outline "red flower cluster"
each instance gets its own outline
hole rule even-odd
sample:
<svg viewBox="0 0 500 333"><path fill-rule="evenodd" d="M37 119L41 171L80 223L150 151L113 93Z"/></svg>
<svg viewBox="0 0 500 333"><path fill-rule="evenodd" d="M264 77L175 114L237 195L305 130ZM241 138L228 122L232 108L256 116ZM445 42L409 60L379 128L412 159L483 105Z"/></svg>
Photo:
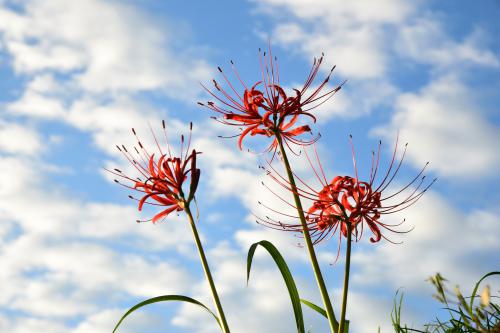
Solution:
<svg viewBox="0 0 500 333"><path fill-rule="evenodd" d="M194 149L189 153L190 147L192 124L190 126L190 133L187 145L186 151L183 150L184 142L184 136L181 136L181 152L179 157L173 156L169 145L164 120L162 123L164 135L166 143L166 152L163 151L153 131L152 132L155 141L160 154L157 158L154 153L149 153L137 137L135 129L131 130L136 137L139 148L134 147L135 154L132 154L125 146L117 147L118 149L136 169L141 176L134 178L127 176L119 169L109 170L108 171L121 178L132 183L132 185L123 184L115 178L115 182L135 191L142 193L141 199L136 199L132 196L129 197L138 201L138 208L140 212L145 204L165 207L165 209L158 213L151 219L136 222L144 222L151 221L154 223L163 219L171 213L175 211L182 211L185 207L194 197L199 182L200 174L200 170L196 166L196 156L198 153ZM190 182L189 191L186 196L183 189L183 185L190 176Z"/></svg>
<svg viewBox="0 0 500 333"><path fill-rule="evenodd" d="M249 88L241 79L231 60L231 64L235 75L244 88L243 94L238 93L221 68L217 67L232 92L225 91L216 80L212 81L217 92L212 91L204 86L205 90L217 100L220 104L210 101L205 104L200 102L198 104L205 106L222 115L222 118L213 118L224 124L241 127L242 131L239 135L238 145L241 150L243 140L248 134L252 136L261 135L268 137L275 137L273 141L268 148L268 151L274 151L278 146L277 137L280 137L288 146L289 142L300 145L308 145L317 141L318 137L308 140L303 140L296 137L306 132L311 132L309 125L298 125L300 116L310 117L314 123L316 119L310 111L325 102L341 89L342 84L334 88L323 91L328 82L335 67L333 67L325 79L310 94L306 94L314 81L323 60L323 56L314 60L312 68L302 88L294 89L294 96L288 96L280 84L280 80L276 57L272 56L270 47L268 53L259 53L262 79Z"/></svg>
<svg viewBox="0 0 500 333"><path fill-rule="evenodd" d="M381 233L377 224L380 224L380 211L382 207L381 198L381 192L374 192L370 184L365 182L359 182L354 178L347 176L337 176L318 193L318 200L314 202L308 211L307 219L316 223L318 231L322 231L342 220L349 220L352 229L356 229L359 224L366 223L374 234L376 238L370 238L371 243L379 241L381 237ZM341 231L344 237L347 237L347 227L346 223L341 223Z"/></svg>
<svg viewBox="0 0 500 333"><path fill-rule="evenodd" d="M314 173L322 186L321 190L317 191L307 184L295 174L296 178L304 187L297 187L298 195L313 202L310 208L305 212L310 232L315 244L326 238L333 236L340 227L339 238L346 237L348 232L347 223L349 223L351 231L357 241L361 239L365 224L375 236L370 238L371 243L377 242L382 238L391 242L380 230L384 229L396 233L405 233L409 231L397 231L393 228L401 225L404 221L394 225L387 224L381 221L382 216L400 211L414 204L436 180L423 187L426 178L423 174L428 162L411 181L400 189L388 195L386 194L386 190L400 169L406 152L406 144L400 160L396 163L397 141L389 167L379 185L375 187L374 183L378 173L381 142L379 144L377 156L373 152L370 178L367 182L359 180L357 171L355 154L353 148L353 158L355 173L355 177L345 176L335 176L332 181L328 182L316 152L315 152L319 167L319 172L314 166L306 152L307 158ZM302 233L302 224L294 223L285 223L267 217L259 221L272 228ZM270 168L268 174L282 186L291 191L290 183L269 164ZM397 203L388 203L388 200L397 200ZM289 217L291 215L281 214Z"/></svg>

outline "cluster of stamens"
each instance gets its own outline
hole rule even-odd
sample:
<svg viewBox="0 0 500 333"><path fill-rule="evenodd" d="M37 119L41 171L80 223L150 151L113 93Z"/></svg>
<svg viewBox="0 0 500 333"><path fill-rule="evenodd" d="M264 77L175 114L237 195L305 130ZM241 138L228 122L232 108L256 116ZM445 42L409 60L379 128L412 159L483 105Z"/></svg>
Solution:
<svg viewBox="0 0 500 333"><path fill-rule="evenodd" d="M321 185L319 191L308 185L299 175L292 173L297 182L297 193L302 199L312 203L309 209L303 211L308 229L315 244L336 234L339 229L339 250L342 237L347 237L349 229L357 242L361 239L365 224L373 234L369 241L377 242L383 239L395 243L385 235L382 230L398 233L408 233L411 229L402 231L395 229L405 221L395 224L388 224L381 221L382 216L398 212L412 205L420 199L436 179L424 186L426 178L424 172L428 163L405 186L394 192L387 194L387 190L399 171L406 153L407 143L398 162L396 160L398 141L397 142L389 165L384 175L378 178L381 142L379 144L377 153L372 152L372 163L370 177L367 182L359 180L354 148L352 148L355 176L336 176L329 182L326 177L317 152L314 147L314 152L318 167L315 166L306 150L303 150L314 174ZM298 216L281 212L264 204L259 203L272 212L287 218L294 218L294 222L285 222L267 216L263 218L257 217L257 222L274 229L303 233L302 224L297 222ZM284 177L273 167L272 162L268 162L268 167L262 167L273 180L288 191L293 191L290 181ZM292 204L264 183L269 190L288 206L297 209L296 205ZM373 184L379 178L383 178L378 185Z"/></svg>
<svg viewBox="0 0 500 333"><path fill-rule="evenodd" d="M139 139L135 130L131 130L137 141L137 146L133 147L134 151L130 152L124 145L116 147L138 172L139 176L135 178L127 176L120 169L107 170L130 184L122 183L117 178L113 181L127 188L141 193L141 198L136 198L130 195L131 199L138 201L138 210L142 210L144 205L162 206L166 208L150 219L136 221L141 223L150 221L154 223L161 221L171 213L182 211L193 198L199 181L200 171L196 166L196 157L198 153L194 149L189 153L191 140L192 124L190 124L190 133L186 148L184 151L184 136L181 136L181 152L179 157L173 155L169 144L164 120L162 125L166 151L163 150L153 130L151 132L159 152L158 157L148 151ZM189 189L186 196L183 185L189 176L191 179Z"/></svg>
<svg viewBox="0 0 500 333"><path fill-rule="evenodd" d="M316 123L316 117L310 112L315 108L326 102L340 89L342 85L323 91L326 86L335 67L333 67L325 79L309 94L306 94L315 80L323 60L323 55L318 59L314 59L312 68L302 88L293 90L295 96L288 96L281 85L277 63L277 58L272 56L270 47L268 53L259 51L259 56L261 71L261 80L249 87L241 79L232 60L231 65L236 78L245 90L240 94L219 66L218 69L229 89L225 90L217 81L213 80L215 92L202 85L209 94L217 100L217 102L197 103L211 109L222 116L212 118L223 124L240 127L242 132L233 137L239 137L238 146L242 150L243 140L248 135L261 135L274 138L273 142L268 146L267 151L276 151L279 136L290 148L290 143L297 145L311 145L319 139L319 134L311 139L302 139L297 137L312 130L308 124L297 124L302 121L304 116Z"/></svg>

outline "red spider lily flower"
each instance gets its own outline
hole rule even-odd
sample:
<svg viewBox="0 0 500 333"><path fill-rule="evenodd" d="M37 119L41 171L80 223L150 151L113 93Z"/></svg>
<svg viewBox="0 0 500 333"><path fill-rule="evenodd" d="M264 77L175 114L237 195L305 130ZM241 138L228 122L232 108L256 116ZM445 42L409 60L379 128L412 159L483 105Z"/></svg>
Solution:
<svg viewBox="0 0 500 333"><path fill-rule="evenodd" d="M196 166L196 155L200 153L193 150L189 154L192 128L192 122L190 125L190 133L186 149L184 152L184 136L181 136L181 149L180 156L173 156L167 138L165 121L162 121L163 132L166 144L166 151L162 150L156 135L152 132L159 154L151 153L146 149L137 136L135 129L131 129L137 140L137 144L139 148L133 147L135 153L131 153L124 145L116 147L134 167L139 174L139 177L133 178L125 175L120 169L106 170L126 181L132 183L130 185L122 183L115 178L115 182L135 191L140 192L142 197L139 199L129 196L132 199L138 201L138 208L140 212L145 204L164 207L164 209L155 215L152 219L144 220L139 220L136 222L146 222L151 221L155 223L166 218L170 213L182 211L193 199L199 182L200 174L200 170ZM190 178L189 190L186 195L182 185Z"/></svg>
<svg viewBox="0 0 500 333"><path fill-rule="evenodd" d="M326 238L331 237L340 229L339 238L339 250L342 236L347 237L348 228L346 223L350 224L351 231L358 242L361 238L365 224L370 229L374 236L369 239L373 243L378 242L383 238L389 242L393 242L383 234L382 230L398 233L406 233L411 230L402 231L394 229L402 224L405 220L397 224L388 224L381 221L382 216L398 212L416 203L436 180L424 185L427 176L423 175L428 163L404 186L399 189L388 194L387 190L399 171L403 162L407 147L406 143L400 159L396 161L398 142L397 140L391 161L379 184L375 185L379 168L381 142L380 140L377 153L373 152L370 176L368 181L359 180L354 149L352 145L353 160L355 177L345 176L336 176L329 183L325 175L316 150L314 150L319 167L319 170L315 168L306 151L306 156L316 177L321 185L321 190L316 190L294 174L300 185L296 188L299 196L312 202L312 206L305 212L307 223L315 245ZM259 218L258 222L275 229L302 233L302 224L292 223L286 223L267 217L265 219ZM279 174L269 162L268 175L286 189L291 191L291 186L287 179ZM279 195L274 192L283 202L296 209L296 206L289 203ZM264 206L268 209L276 213L290 217L294 216L278 212L270 207Z"/></svg>
<svg viewBox="0 0 500 333"><path fill-rule="evenodd" d="M216 120L224 124L242 128L242 132L235 136L239 136L238 146L242 150L243 140L248 134L252 136L261 135L275 138L267 150L273 151L278 147L277 136L281 137L290 149L289 143L300 145L309 145L317 141L319 136L309 140L298 139L300 135L307 132L311 133L310 125L298 125L299 118L308 117L315 123L317 118L310 112L315 108L326 102L341 88L342 84L334 88L326 88L335 65L324 80L315 88L311 87L323 61L323 55L318 59L314 59L312 67L301 89L293 89L294 95L289 97L280 84L280 80L276 57L272 56L271 48L269 46L269 53L259 51L259 56L261 71L261 80L249 86L242 81L231 60L231 66L236 77L244 89L243 93L238 92L220 67L218 69L230 89L226 90L214 79L215 92L202 85L209 94L215 98L217 102L210 101L205 104L200 102L198 104L205 106L220 114L222 118L212 117Z"/></svg>

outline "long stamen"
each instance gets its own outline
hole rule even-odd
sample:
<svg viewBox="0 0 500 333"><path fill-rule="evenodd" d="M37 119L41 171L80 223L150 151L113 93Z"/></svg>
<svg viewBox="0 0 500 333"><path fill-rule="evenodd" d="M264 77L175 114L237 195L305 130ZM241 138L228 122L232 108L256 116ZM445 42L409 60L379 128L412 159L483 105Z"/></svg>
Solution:
<svg viewBox="0 0 500 333"><path fill-rule="evenodd" d="M242 97L238 93L233 86L221 68L222 67L218 67L219 72L221 73L224 79L228 85L241 102L242 103L244 103L244 101ZM240 105L242 105L241 103Z"/></svg>
<svg viewBox="0 0 500 333"><path fill-rule="evenodd" d="M382 181L379 185L379 186L373 191L378 192L381 187L384 186L385 183L391 172L392 168L394 164L395 159L398 145L399 139L399 134L396 139L395 147L389 167Z"/></svg>

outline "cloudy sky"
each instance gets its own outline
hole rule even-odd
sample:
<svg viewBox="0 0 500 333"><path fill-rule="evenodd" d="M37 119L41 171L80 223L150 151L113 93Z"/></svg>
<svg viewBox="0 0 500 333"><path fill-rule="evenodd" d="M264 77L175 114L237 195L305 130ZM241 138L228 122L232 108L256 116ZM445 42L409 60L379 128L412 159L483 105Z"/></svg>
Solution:
<svg viewBox="0 0 500 333"><path fill-rule="evenodd" d="M148 122L158 129L166 118L173 143L194 121L193 144L201 154L202 181L197 195L200 211L199 227L233 332L292 332L294 327L291 307L278 272L266 255L258 253L249 287L245 282L245 255L250 244L263 239L273 240L289 262L303 297L321 303L305 253L293 235L268 230L256 224L251 212L264 213L256 200L278 205L279 201L259 184L265 177L257 167L263 157L239 151L234 140L216 138L231 133L208 118L211 112L195 104L209 98L199 84L218 76L217 66L229 69L233 59L243 79L250 84L259 79L258 48L266 48L269 40L280 63L280 77L285 88L301 85L315 56L326 53L322 76L336 63L332 84L348 80L344 88L328 103L315 110L322 138L318 146L327 175L353 174L348 134L353 134L362 174L369 173L370 152L382 138L382 165L388 164L398 130L401 142L409 142L405 163L396 182L403 184L429 160L429 176L440 179L416 206L386 220L390 222L405 218L414 231L395 240L405 242L397 246L384 241L371 245L366 238L354 246L352 286L347 313L355 333L392 331L388 325L393 297L399 287L406 291L405 321L417 325L433 319L439 305L431 300L432 289L424 279L439 271L452 282L467 286L500 264L499 177L500 33L500 1L405 1L275 0L182 2L89 0L81 1L47 0L34 1L0 0L0 287L0 332L109 333L123 311L144 298L164 294L186 294L212 305L185 217L181 214L156 225L135 223L135 219L151 217L152 210L139 215L126 190L115 185L103 167L130 168L115 149L116 144L132 144L131 126L149 142ZM160 304L136 313L127 320L120 332L217 332L215 323L205 312L188 305ZM338 314L343 260L334 263L337 246L334 240L317 245L323 270ZM314 333L328 329L321 317L305 308L307 326ZM300 157L294 160L297 171L312 179L306 162Z"/></svg>

